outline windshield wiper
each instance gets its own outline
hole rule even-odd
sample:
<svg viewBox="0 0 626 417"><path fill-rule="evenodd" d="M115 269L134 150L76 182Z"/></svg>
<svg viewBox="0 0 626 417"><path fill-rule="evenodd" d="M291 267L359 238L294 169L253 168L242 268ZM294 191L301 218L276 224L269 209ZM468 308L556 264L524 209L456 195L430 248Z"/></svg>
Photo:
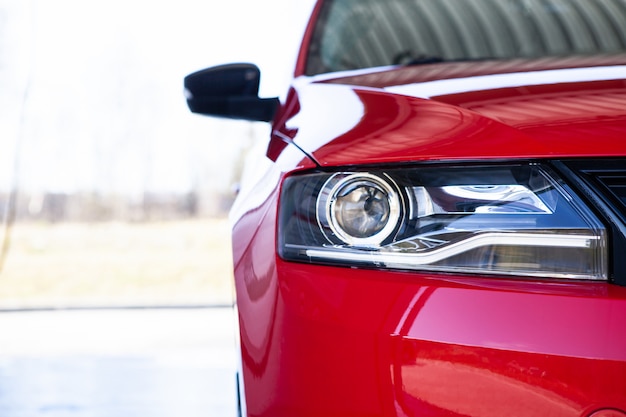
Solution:
<svg viewBox="0 0 626 417"><path fill-rule="evenodd" d="M409 66L420 65L439 63L444 62L444 59L440 57L434 56L419 56L421 57L411 59L410 61L403 65Z"/></svg>
<svg viewBox="0 0 626 417"><path fill-rule="evenodd" d="M498 60L503 58L497 57L486 56L480 57L471 57L452 59L445 59L441 56L421 54L414 54L410 51L402 51L395 56L393 60L393 65L410 66L424 65L437 63L450 62L475 62L493 60Z"/></svg>
<svg viewBox="0 0 626 417"><path fill-rule="evenodd" d="M425 55L415 55L410 51L402 51L394 56L393 65L401 65L405 66L422 65L445 62L443 58L439 56Z"/></svg>

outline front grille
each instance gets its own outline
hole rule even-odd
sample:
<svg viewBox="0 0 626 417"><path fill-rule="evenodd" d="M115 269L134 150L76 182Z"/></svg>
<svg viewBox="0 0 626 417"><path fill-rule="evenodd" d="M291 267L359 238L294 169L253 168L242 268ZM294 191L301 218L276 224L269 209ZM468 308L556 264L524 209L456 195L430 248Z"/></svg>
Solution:
<svg viewBox="0 0 626 417"><path fill-rule="evenodd" d="M608 159L606 160L578 161L565 162L565 165L573 171L575 175L585 182L590 188L591 192L597 195L616 212L620 213L622 217L626 218L626 159Z"/></svg>
<svg viewBox="0 0 626 417"><path fill-rule="evenodd" d="M621 203L622 209L626 209L626 169L621 171L613 172L600 172L596 173L597 180L605 189L613 197Z"/></svg>
<svg viewBox="0 0 626 417"><path fill-rule="evenodd" d="M626 159L602 159L600 160L588 160L564 161L555 163L556 166L589 203L604 220L610 232L611 278L614 283L626 286L626 229Z"/></svg>

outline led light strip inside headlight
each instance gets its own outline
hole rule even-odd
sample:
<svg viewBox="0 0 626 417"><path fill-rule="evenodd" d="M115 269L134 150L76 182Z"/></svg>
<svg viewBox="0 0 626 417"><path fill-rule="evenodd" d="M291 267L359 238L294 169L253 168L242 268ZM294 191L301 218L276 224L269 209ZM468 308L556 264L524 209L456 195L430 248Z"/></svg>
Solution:
<svg viewBox="0 0 626 417"><path fill-rule="evenodd" d="M492 274L575 279L606 280L608 275L607 238L604 226L576 195L548 166L530 163L513 165L430 167L361 172L317 173L290 177L285 181L281 202L279 250L285 259L318 263L464 273Z"/></svg>

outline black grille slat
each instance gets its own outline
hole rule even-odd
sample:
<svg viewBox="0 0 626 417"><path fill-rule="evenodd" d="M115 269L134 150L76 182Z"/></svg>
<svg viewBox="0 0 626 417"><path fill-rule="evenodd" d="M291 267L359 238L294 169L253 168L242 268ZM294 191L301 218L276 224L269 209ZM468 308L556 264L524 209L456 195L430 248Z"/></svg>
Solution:
<svg viewBox="0 0 626 417"><path fill-rule="evenodd" d="M579 191L593 209L606 224L610 240L609 248L610 266L610 282L626 287L626 229L626 158L620 159L607 159L555 161L553 162L572 186Z"/></svg>
<svg viewBox="0 0 626 417"><path fill-rule="evenodd" d="M572 170L575 176L585 181L593 191L613 207L613 209L626 219L626 159L601 159L597 160L587 160L563 161L568 168Z"/></svg>
<svg viewBox="0 0 626 417"><path fill-rule="evenodd" d="M608 174L604 173L600 174L596 176L597 180L615 197L626 207L626 171L624 172L620 172Z"/></svg>

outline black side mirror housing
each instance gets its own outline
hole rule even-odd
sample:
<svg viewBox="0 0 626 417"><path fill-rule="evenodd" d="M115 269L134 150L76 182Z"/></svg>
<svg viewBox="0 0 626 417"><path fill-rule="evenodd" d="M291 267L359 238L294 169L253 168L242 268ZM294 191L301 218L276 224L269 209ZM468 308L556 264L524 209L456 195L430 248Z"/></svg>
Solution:
<svg viewBox="0 0 626 417"><path fill-rule="evenodd" d="M278 98L259 98L258 93L260 81L260 69L253 64L241 63L239 64L231 64L208 68L191 74L185 77L184 84L188 107L192 112L205 115L232 119L268 122L272 120L280 102Z"/></svg>

